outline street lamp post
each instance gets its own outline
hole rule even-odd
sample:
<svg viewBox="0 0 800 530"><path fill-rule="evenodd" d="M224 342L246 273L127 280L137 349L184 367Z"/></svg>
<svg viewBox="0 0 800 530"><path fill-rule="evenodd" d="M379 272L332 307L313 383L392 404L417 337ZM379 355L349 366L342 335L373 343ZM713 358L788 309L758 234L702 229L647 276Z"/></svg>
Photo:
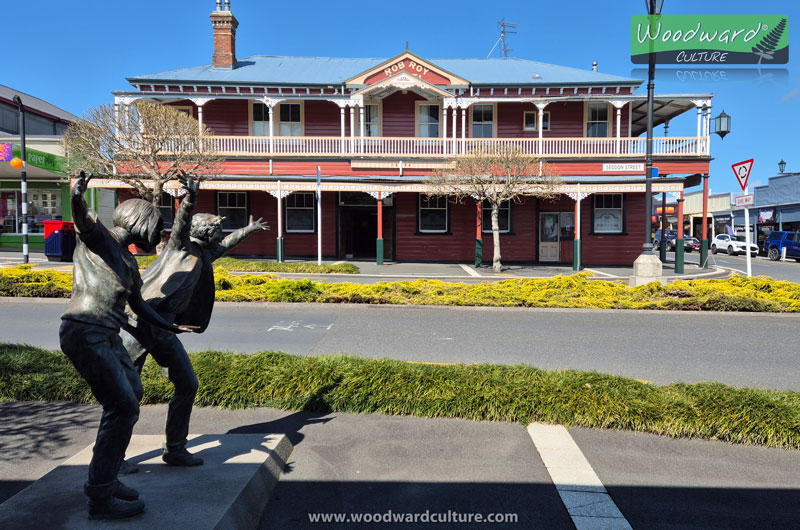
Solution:
<svg viewBox="0 0 800 530"><path fill-rule="evenodd" d="M645 159L645 218L643 252L634 263L633 274L630 279L630 285L635 286L645 284L651 281L665 281L662 275L662 263L653 252L652 235L652 223L651 218L653 211L652 193L653 151L653 129L655 64L656 60L653 41L651 41L648 65L647 104L647 129ZM649 16L660 15L664 0L645 0Z"/></svg>
<svg viewBox="0 0 800 530"><path fill-rule="evenodd" d="M23 221L22 227L23 241L22 247L23 253L23 263L28 265L29 261L28 219L28 208L26 166L27 165L26 150L25 115L25 108L19 95L14 95L13 102L19 107L19 121L22 165L21 174L21 193L22 195L21 206Z"/></svg>
<svg viewBox="0 0 800 530"><path fill-rule="evenodd" d="M652 157L653 147L653 125L654 103L654 88L655 66L656 58L655 53L651 51L648 57L647 109L647 119L645 165L645 240L643 246L643 253L652 253L653 247L651 236L652 228L651 215L652 217L652 179L653 161ZM649 15L660 15L663 4L663 0L646 0L647 10ZM654 46L651 40L651 46Z"/></svg>

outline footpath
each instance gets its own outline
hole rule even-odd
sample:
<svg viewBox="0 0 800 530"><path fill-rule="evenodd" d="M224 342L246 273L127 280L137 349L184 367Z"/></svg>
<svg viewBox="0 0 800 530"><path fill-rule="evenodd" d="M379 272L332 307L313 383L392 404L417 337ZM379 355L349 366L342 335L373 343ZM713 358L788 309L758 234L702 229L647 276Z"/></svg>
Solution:
<svg viewBox="0 0 800 530"><path fill-rule="evenodd" d="M309 278L319 281L338 282L375 283L381 281L394 281L413 280L425 278L450 282L480 283L486 281L495 281L519 278L549 278L559 275L570 275L575 273L571 266L542 264L525 265L517 264L504 265L502 273L493 273L490 261L476 269L472 264L446 263L386 262L382 265L378 265L373 261L349 261L361 269L359 274L268 273L287 278ZM723 278L729 275L730 271L717 267L703 268L699 267L699 254L686 254L684 273L676 275L673 262L668 261L664 266L662 272L668 281L679 279ZM633 267L620 266L584 267L581 272L590 273L594 279L622 281L627 283L633 273ZM42 252L30 253L30 262L35 268L71 272L72 264L68 262L56 262L48 261ZM14 251L0 251L0 268L22 264L22 253ZM345 261L323 260L322 264L327 265L345 263ZM316 260L304 260L308 263L316 263ZM290 262L303 262L300 260L286 260Z"/></svg>
<svg viewBox="0 0 800 530"><path fill-rule="evenodd" d="M285 434L294 447L257 527L264 530L327 528L391 528L618 529L797 528L800 517L800 454L796 451L726 444L722 442L674 439L628 432L497 423L374 415L316 414L268 409L230 410L199 408L194 410L191 432L207 434ZM92 443L101 411L97 406L62 403L0 402L3 427L0 437L0 502L4 502ZM133 435L162 435L166 406L144 406ZM162 473L174 472L189 482L198 469L165 469ZM148 469L138 482L144 502L148 502ZM480 515L497 523L462 522ZM158 521L152 509L141 516L142 521ZM397 517L419 523L383 522ZM382 522L365 525L355 523L379 518ZM71 485L80 499L81 482ZM0 526L4 528L3 507L0 503ZM119 527L133 528L133 520Z"/></svg>

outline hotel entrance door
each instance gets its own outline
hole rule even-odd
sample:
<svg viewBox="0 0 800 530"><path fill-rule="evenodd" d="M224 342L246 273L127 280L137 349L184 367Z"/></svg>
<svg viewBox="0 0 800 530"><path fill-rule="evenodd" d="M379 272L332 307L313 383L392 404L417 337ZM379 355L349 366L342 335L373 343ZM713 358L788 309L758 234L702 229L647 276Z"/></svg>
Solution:
<svg viewBox="0 0 800 530"><path fill-rule="evenodd" d="M541 213L539 227L539 261L544 262L558 262L560 258L559 223L559 213Z"/></svg>

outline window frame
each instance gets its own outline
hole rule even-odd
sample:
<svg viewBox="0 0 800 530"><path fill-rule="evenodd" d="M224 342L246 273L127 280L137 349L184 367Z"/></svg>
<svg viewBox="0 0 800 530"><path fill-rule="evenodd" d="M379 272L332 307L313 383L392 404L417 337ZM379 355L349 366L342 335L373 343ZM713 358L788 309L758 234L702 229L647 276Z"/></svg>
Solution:
<svg viewBox="0 0 800 530"><path fill-rule="evenodd" d="M507 230L500 229L499 234L508 234L512 233L512 221L513 217L512 204L513 200L502 201L507 204L505 207L501 204L499 216L502 215L503 210L507 210ZM489 225L487 229L485 226L484 220L488 210L488 215L491 216L491 207L487 205L487 201L484 199L482 204L481 219L481 232L492 234L491 221L491 217L489 217Z"/></svg>
<svg viewBox="0 0 800 530"><path fill-rule="evenodd" d="M265 137L269 137L269 107L261 101L250 100L252 101L249 107L250 133L251 136ZM256 108L257 104L263 106L266 112L265 117L267 119L259 120L255 120ZM263 123L264 132L267 134L260 135L255 133L255 123ZM274 123L273 128L274 130Z"/></svg>
<svg viewBox="0 0 800 530"><path fill-rule="evenodd" d="M184 112L185 113L190 117L194 118L194 107L190 105L170 105L170 107L180 112Z"/></svg>
<svg viewBox="0 0 800 530"><path fill-rule="evenodd" d="M591 235L626 235L626 220L625 193L595 193L592 197L592 217L591 215L592 228ZM620 213L620 231L598 231L596 226L598 210L618 210ZM620 208L615 208L597 207L597 199L600 197L614 196L616 195L620 196Z"/></svg>
<svg viewBox="0 0 800 530"><path fill-rule="evenodd" d="M215 194L215 209L216 215L226 217L226 220L230 217L221 213L221 208L228 209L245 209L245 224L233 227L226 227L226 221L223 222L223 232L232 232L246 225L248 221L250 213L249 191L240 191L218 190ZM228 206L220 207L220 196L223 194L229 195L232 194L240 194L244 195L245 201L245 207L237 206Z"/></svg>
<svg viewBox="0 0 800 530"><path fill-rule="evenodd" d="M296 192L292 192L283 199L285 201L283 210L284 222L284 228L286 233L313 234L317 232L317 214L316 193L307 191L300 191ZM294 210L312 210L313 227L311 230L305 229L291 229L289 223L289 209ZM289 198L293 197L295 201L300 195L307 196L311 195L312 199L310 208L306 206L299 207L297 206L289 206Z"/></svg>
<svg viewBox="0 0 800 530"><path fill-rule="evenodd" d="M382 137L383 128L382 101L365 101L363 105L365 110L364 115L364 124L365 138L369 138ZM370 125L370 121L367 117L367 112L370 106L376 107L377 114L375 118L377 119L377 134L369 134L368 128ZM359 125L359 133L360 131L360 123ZM359 114L359 120L360 118L360 112Z"/></svg>
<svg viewBox="0 0 800 530"><path fill-rule="evenodd" d="M273 135L282 138L299 138L304 136L305 127L304 118L304 108L303 101L283 101L277 105L277 112L273 111ZM281 110L284 105L297 105L299 108L299 122L290 121L284 122L281 118ZM290 124L299 124L299 128L300 130L298 135L283 135L281 132L281 125L285 123Z"/></svg>
<svg viewBox="0 0 800 530"><path fill-rule="evenodd" d="M497 130L497 105L494 103L476 103L470 106L469 121L469 128L470 138L495 138ZM474 120L474 113L476 106L491 107L492 116L491 127L492 131L490 136L486 136L478 137L474 136L474 125L476 124ZM478 122L482 125L490 122Z"/></svg>
<svg viewBox="0 0 800 530"><path fill-rule="evenodd" d="M443 131L442 122L443 120L442 103L432 103L426 100L424 101L415 101L415 137L420 138L441 138ZM419 134L422 123L420 119L421 117L421 106L436 106L439 110L439 120L437 124L438 128L438 134L435 136L422 136Z"/></svg>
<svg viewBox="0 0 800 530"><path fill-rule="evenodd" d="M523 122L522 126L524 131L538 131L538 111L523 111ZM550 111L544 111L543 122L543 126L542 131L550 131ZM526 116L530 114L535 116L534 125L532 128L526 126Z"/></svg>
<svg viewBox="0 0 800 530"><path fill-rule="evenodd" d="M435 196L427 195L424 193L418 193L417 206L417 234L450 234L450 201L448 196ZM422 222L422 205L423 197L427 197L428 202L433 199L437 199L437 208L432 208L428 207L424 209L445 210L445 230L436 229L438 230L423 229L421 224ZM445 207L443 208L438 207L438 201L444 201Z"/></svg>
<svg viewBox="0 0 800 530"><path fill-rule="evenodd" d="M584 138L611 138L613 133L611 123L612 125L611 119L612 113L611 108L611 104L606 102L586 102L584 108ZM592 105L597 106L604 105L606 110L607 118L605 122L597 120L590 120L591 109ZM589 128L589 123L606 123L606 136L588 136Z"/></svg>

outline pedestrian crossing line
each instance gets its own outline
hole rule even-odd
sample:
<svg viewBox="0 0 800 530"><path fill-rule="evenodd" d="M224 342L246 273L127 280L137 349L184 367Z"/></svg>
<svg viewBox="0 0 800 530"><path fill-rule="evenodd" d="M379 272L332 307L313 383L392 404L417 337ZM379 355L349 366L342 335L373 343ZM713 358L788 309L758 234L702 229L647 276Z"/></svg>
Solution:
<svg viewBox="0 0 800 530"><path fill-rule="evenodd" d="M577 530L632 530L630 525L612 500L599 478L565 427L558 425L551 425L539 423L531 423L527 430Z"/></svg>
<svg viewBox="0 0 800 530"><path fill-rule="evenodd" d="M621 278L620 276L616 276L611 274L596 270L588 268L584 268L585 271L591 272L604 277L613 278Z"/></svg>
<svg viewBox="0 0 800 530"><path fill-rule="evenodd" d="M482 277L482 275L480 274L472 268L464 264L459 264L462 269L467 272L470 276L477 277Z"/></svg>

